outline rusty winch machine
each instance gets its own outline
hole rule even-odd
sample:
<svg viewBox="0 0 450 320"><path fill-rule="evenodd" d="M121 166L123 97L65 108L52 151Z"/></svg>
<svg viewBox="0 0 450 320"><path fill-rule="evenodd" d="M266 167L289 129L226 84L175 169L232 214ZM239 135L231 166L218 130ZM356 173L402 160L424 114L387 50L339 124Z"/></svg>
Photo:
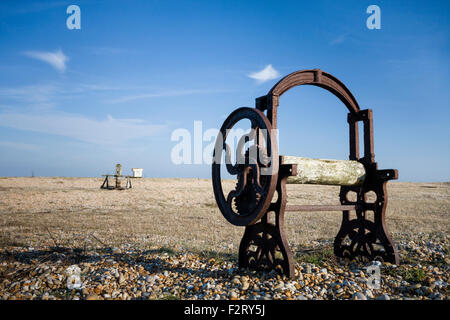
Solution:
<svg viewBox="0 0 450 320"><path fill-rule="evenodd" d="M387 199L386 181L399 178L397 170L379 170L374 155L373 114L371 109L361 110L354 96L344 84L329 73L316 69L294 72L281 79L265 96L257 98L255 108L242 107L233 111L224 122L216 141L212 166L212 181L216 201L223 216L232 224L238 226L245 226L245 231L239 247L239 267L260 270L275 270L290 277L294 276L294 268L293 255L286 238L284 230L284 211L342 211L343 215L340 229L334 240L334 254L338 257L353 259L359 258L399 263L397 250L387 231L385 223ZM288 90L299 85L314 85L327 90L339 98L349 110L347 120L349 127L349 160L323 160L279 155L277 141L277 114L280 96ZM287 205L286 183L304 183L340 186L339 205ZM249 133L242 134L233 151L227 141L228 135L241 120L250 124ZM364 152L361 158L359 152L359 134L358 125L361 121L363 125L363 138ZM224 187L230 177L236 179L237 183L232 185L231 192ZM376 201L368 201L368 193L376 194ZM350 211L356 211L356 218L350 219ZM351 199L350 192L357 196ZM236 158L232 162L233 152Z"/></svg>

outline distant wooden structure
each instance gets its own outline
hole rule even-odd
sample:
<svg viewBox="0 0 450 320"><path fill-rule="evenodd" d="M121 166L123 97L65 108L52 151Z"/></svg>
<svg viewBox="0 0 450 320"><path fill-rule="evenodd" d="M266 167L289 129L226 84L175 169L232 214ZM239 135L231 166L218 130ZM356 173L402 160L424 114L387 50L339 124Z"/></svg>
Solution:
<svg viewBox="0 0 450 320"><path fill-rule="evenodd" d="M107 174L101 175L105 177L104 181L100 188L102 189L115 190L123 190L132 188L131 180L131 176L122 175L122 165L117 163L116 168L116 173L114 174ZM122 178L126 179L126 184L123 188L121 179ZM110 183L110 177L114 177L115 181L114 185Z"/></svg>

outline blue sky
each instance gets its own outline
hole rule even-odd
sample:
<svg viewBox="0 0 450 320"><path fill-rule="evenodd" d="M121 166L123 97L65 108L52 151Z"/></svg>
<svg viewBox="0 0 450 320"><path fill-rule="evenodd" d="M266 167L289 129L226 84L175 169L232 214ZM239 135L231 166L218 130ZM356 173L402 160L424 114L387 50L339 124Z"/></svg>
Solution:
<svg viewBox="0 0 450 320"><path fill-rule="evenodd" d="M336 76L352 91L362 108L372 108L374 112L375 154L380 168L398 168L401 181L450 181L450 93L449 60L450 2L446 1L354 1L28 1L1 1L0 10L0 176L28 176L32 174L43 176L97 176L114 170L115 163L121 162L127 174L131 167L143 167L145 177L210 177L210 165L174 165L169 154L176 143L169 139L174 129L183 128L193 131L194 121L202 120L204 129L220 127L226 116L238 106L254 106L254 98L266 94L278 78L262 82L249 77L270 65L281 76L300 69L319 68ZM336 97L320 88L306 86L292 89L281 98L279 111L280 153L319 158L348 159L348 133L345 108ZM81 9L81 30L70 30L66 27L67 7L76 3ZM381 30L368 30L366 8L373 3L381 8Z"/></svg>

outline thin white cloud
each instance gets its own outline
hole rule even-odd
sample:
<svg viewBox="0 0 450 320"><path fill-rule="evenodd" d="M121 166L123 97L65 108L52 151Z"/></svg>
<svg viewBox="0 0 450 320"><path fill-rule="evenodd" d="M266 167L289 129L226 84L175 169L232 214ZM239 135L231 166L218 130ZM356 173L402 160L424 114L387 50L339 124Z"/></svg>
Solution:
<svg viewBox="0 0 450 320"><path fill-rule="evenodd" d="M271 64L270 64L260 71L253 73L249 74L248 77L249 77L256 80L260 83L275 79L279 77L280 77L280 73L276 70L273 68Z"/></svg>
<svg viewBox="0 0 450 320"><path fill-rule="evenodd" d="M0 98L15 100L19 102L40 102L52 100L63 97L71 97L75 94L95 92L124 90L126 89L118 86L113 86L98 84L90 84L62 85L58 83L41 83L39 84L27 85L12 87L8 86L4 87L0 87Z"/></svg>
<svg viewBox="0 0 450 320"><path fill-rule="evenodd" d="M59 105L63 105L68 101L70 102L82 96L93 95L93 99L98 99L103 103L112 104L125 103L136 100L156 98L159 97L172 97L199 94L209 94L227 92L230 90L220 89L162 89L150 91L148 86L125 85L127 86L93 83L68 85L60 83L55 83L46 83L11 87L11 86L0 87L0 106L11 105L16 105L16 108L38 110L49 110Z"/></svg>
<svg viewBox="0 0 450 320"><path fill-rule="evenodd" d="M122 103L137 100L153 98L162 97L171 97L187 95L198 94L205 94L217 92L222 92L222 90L198 90L192 89L190 90L175 90L155 92L145 93L141 93L132 95L128 95L109 100L108 103Z"/></svg>
<svg viewBox="0 0 450 320"><path fill-rule="evenodd" d="M54 68L60 72L65 72L66 68L66 63L69 59L60 49L54 52L34 51L30 51L24 52L25 55L32 58L45 62L49 64Z"/></svg>
<svg viewBox="0 0 450 320"><path fill-rule="evenodd" d="M0 148L10 148L22 150L30 151L39 149L39 147L35 145L30 144L22 143L7 141L0 141Z"/></svg>
<svg viewBox="0 0 450 320"><path fill-rule="evenodd" d="M113 91L125 90L117 86L113 86L98 84L78 84L69 86L58 83L42 83L40 84L27 85L12 87L8 86L0 87L0 104L16 104L16 108L30 108L30 107L36 110L48 110L53 108L59 104L64 104L66 101L71 100L75 97L83 95Z"/></svg>
<svg viewBox="0 0 450 320"><path fill-rule="evenodd" d="M81 115L65 113L45 114L2 113L0 116L0 126L8 127L16 129L44 133L63 136L91 143L102 145L120 145L134 139L152 136L158 134L168 126L164 125L154 125L140 119L116 119L109 115L105 120L98 120L89 118Z"/></svg>
<svg viewBox="0 0 450 320"><path fill-rule="evenodd" d="M37 109L48 109L54 107L56 94L58 93L58 86L51 84L39 84L37 85L29 85L14 87L0 87L0 102L8 101L8 103L14 102L21 106L31 106Z"/></svg>
<svg viewBox="0 0 450 320"><path fill-rule="evenodd" d="M342 34L340 35L329 42L330 45L334 45L342 43L346 40L347 35L346 34Z"/></svg>

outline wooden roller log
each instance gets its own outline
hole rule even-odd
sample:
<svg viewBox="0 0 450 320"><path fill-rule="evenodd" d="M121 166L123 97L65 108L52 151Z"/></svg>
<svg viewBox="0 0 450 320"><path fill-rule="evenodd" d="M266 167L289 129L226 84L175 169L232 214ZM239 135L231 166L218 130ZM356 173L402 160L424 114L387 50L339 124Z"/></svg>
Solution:
<svg viewBox="0 0 450 320"><path fill-rule="evenodd" d="M291 156L284 156L284 164L297 164L297 175L288 177L286 182L289 184L312 184L329 185L352 186L360 185L364 182L365 176L365 169L363 165L357 161L349 160L340 160L314 159Z"/></svg>

